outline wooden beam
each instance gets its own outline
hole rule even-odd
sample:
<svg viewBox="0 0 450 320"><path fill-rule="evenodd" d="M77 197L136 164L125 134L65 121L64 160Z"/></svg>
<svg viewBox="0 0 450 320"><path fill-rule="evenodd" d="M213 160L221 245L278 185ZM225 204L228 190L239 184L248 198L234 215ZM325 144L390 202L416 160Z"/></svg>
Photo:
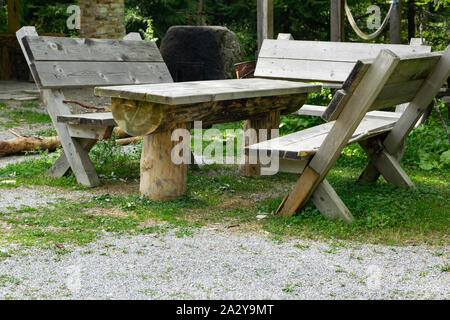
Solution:
<svg viewBox="0 0 450 320"><path fill-rule="evenodd" d="M274 39L274 25L273 4L273 0L257 0L257 13L258 21L257 25L258 45L258 53L260 49L264 39Z"/></svg>
<svg viewBox="0 0 450 320"><path fill-rule="evenodd" d="M7 1L8 11L8 32L10 32L14 33L20 29L20 22L21 4L21 0L9 0Z"/></svg>
<svg viewBox="0 0 450 320"><path fill-rule="evenodd" d="M401 44L401 35L402 31L401 20L401 7L402 5L401 0L398 0L394 2L394 6L392 12L391 11L390 24L390 43L393 44Z"/></svg>
<svg viewBox="0 0 450 320"><path fill-rule="evenodd" d="M402 147L405 140L423 114L435 97L446 80L450 75L450 46L448 46L442 57L436 66L434 70L428 77L416 95L414 99L410 102L408 107L389 134L384 142L385 149L392 155L397 153Z"/></svg>
<svg viewBox="0 0 450 320"><path fill-rule="evenodd" d="M345 42L345 27L344 29L345 23L345 0L331 0L331 8L330 6L331 19L330 23L331 29L330 33L332 42Z"/></svg>
<svg viewBox="0 0 450 320"><path fill-rule="evenodd" d="M343 202L329 183L326 178L317 188L311 198L314 204L317 208L326 218L335 220L340 218L341 219L348 223L352 223L354 220L354 218L350 211Z"/></svg>

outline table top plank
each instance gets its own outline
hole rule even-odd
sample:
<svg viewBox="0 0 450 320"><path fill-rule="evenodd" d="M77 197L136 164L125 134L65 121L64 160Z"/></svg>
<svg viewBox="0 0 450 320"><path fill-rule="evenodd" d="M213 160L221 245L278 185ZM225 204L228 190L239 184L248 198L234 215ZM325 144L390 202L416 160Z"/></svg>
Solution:
<svg viewBox="0 0 450 320"><path fill-rule="evenodd" d="M155 103L173 105L193 104L198 103L220 101L273 96L297 94L305 94L311 92L316 92L321 90L321 85L281 80L259 79L255 78L253 79L237 79L187 82L121 86L99 87L95 88L95 95L100 96L145 101Z"/></svg>

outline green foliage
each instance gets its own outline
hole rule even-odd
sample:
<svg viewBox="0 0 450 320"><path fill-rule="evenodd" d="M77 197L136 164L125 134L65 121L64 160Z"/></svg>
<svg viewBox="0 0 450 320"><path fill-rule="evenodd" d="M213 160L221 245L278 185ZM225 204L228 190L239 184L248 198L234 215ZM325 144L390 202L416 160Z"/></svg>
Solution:
<svg viewBox="0 0 450 320"><path fill-rule="evenodd" d="M23 122L28 124L43 123L48 123L52 122L48 114L44 113L27 110L26 110L15 109L4 112L0 112L0 117L8 118L16 123Z"/></svg>
<svg viewBox="0 0 450 320"><path fill-rule="evenodd" d="M106 141L101 141L94 146L90 153L90 156L94 163L96 169L102 178L109 180L118 180L125 181L139 178L139 163L142 150L141 143L128 148L128 152L124 152L123 147L114 141L119 137L112 137Z"/></svg>
<svg viewBox="0 0 450 320"><path fill-rule="evenodd" d="M410 135L408 139L407 147L403 161L411 165L418 165L421 169L428 170L437 169L445 167L450 167L450 144L440 120L437 115L437 112L433 110L427 124L421 126L413 131ZM447 120L447 126L450 126L450 121ZM444 108L442 104L442 112Z"/></svg>
<svg viewBox="0 0 450 320"><path fill-rule="evenodd" d="M0 33L3 33L8 31L8 26L7 22L8 18L7 6L0 3Z"/></svg>
<svg viewBox="0 0 450 320"><path fill-rule="evenodd" d="M67 25L67 19L72 15L66 12L69 5L75 4L73 0L60 0L56 1L48 0L28 0L24 3L23 14L23 25L34 25L36 28L38 33L57 33L69 35L76 35L76 30L68 30Z"/></svg>
<svg viewBox="0 0 450 320"><path fill-rule="evenodd" d="M154 36L154 32L152 24L152 19L141 16L137 8L126 8L125 20L126 30L127 33L134 32L139 32L145 40L157 41L159 39Z"/></svg>
<svg viewBox="0 0 450 320"><path fill-rule="evenodd" d="M320 117L304 116L289 114L291 115L282 115L280 121L280 135L285 135L308 128L313 126L322 124L324 122ZM309 94L306 104L319 105L323 106L327 106L331 100L332 96L331 94L331 90L327 88L324 88L319 92Z"/></svg>
<svg viewBox="0 0 450 320"><path fill-rule="evenodd" d="M155 0L151 1L133 0L125 0L125 4L127 8L132 8L132 10L136 10L140 16L149 18L152 20L154 29L154 37L155 37L161 40L170 26L177 25L183 25L188 24L189 16L195 10L197 2L194 0Z"/></svg>

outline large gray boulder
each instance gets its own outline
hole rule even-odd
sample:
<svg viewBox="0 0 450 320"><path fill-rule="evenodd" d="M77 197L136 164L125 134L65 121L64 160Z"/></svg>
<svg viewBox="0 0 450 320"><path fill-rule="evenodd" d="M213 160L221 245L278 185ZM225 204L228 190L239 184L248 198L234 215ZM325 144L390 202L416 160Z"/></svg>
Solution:
<svg viewBox="0 0 450 320"><path fill-rule="evenodd" d="M162 42L160 50L174 80L178 82L185 81L230 79L236 78L234 64L242 61L243 57L243 49L236 35L227 28L219 26L173 26L167 32Z"/></svg>

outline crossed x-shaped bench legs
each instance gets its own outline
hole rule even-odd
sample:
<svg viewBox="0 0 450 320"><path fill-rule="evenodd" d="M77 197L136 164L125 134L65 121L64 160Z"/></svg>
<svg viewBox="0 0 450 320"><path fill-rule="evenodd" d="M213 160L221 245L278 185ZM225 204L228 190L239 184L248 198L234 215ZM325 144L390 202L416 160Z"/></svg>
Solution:
<svg viewBox="0 0 450 320"><path fill-rule="evenodd" d="M98 140L94 139L85 139L72 137L67 124L58 122L57 117L61 115L70 114L69 108L63 103L64 97L63 93L58 90L52 90L46 89L42 91L42 97L47 107L48 112L51 118L60 139L64 152L47 173L50 177L61 177L66 174L71 168L78 182L83 185L91 187L99 186L100 182L97 174L89 156L89 152Z"/></svg>
<svg viewBox="0 0 450 320"><path fill-rule="evenodd" d="M398 64L398 59L383 51L374 62L348 101L346 106L339 116L334 126L326 138L318 152L306 167L291 193L286 197L278 210L284 216L292 215L299 209L303 208L308 200L312 199L321 212L329 216L337 216L347 221L352 219L351 215L325 178L364 116L369 110L384 85ZM387 181L399 186L405 186L414 188L414 185L402 168L395 156L401 149L406 138L413 128L450 74L450 48L449 46L434 69L417 92L404 113L384 140L378 137L360 143L371 159L370 163L361 178L367 180L377 180L380 174L384 176Z"/></svg>
<svg viewBox="0 0 450 320"><path fill-rule="evenodd" d="M387 182L399 187L406 187L415 188L414 184L402 168L399 163L396 156L391 155L384 147L382 138L378 137L366 140L359 143L371 160L370 162L360 177L359 182L376 182L381 174Z"/></svg>

